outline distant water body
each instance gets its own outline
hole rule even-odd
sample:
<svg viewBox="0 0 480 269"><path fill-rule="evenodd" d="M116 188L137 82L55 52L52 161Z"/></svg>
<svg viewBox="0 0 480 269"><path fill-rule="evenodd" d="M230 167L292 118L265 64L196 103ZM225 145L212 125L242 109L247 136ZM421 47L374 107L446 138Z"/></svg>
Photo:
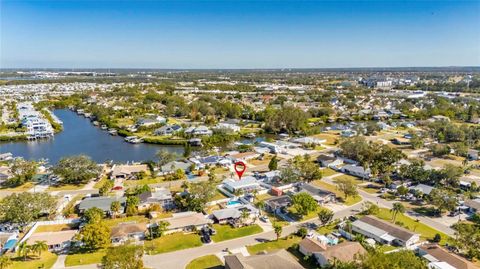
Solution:
<svg viewBox="0 0 480 269"><path fill-rule="evenodd" d="M97 162L101 163L112 160L118 162L155 160L155 154L159 149L163 149L180 154L183 154L183 147L179 146L171 146L148 144L143 143L137 144L131 144L124 141L122 137L109 135L106 131L92 125L89 119L84 118L69 110L63 109L54 111L55 115L63 121L64 125L63 131L55 135L53 139L33 141L21 141L4 143L0 143L0 153L10 152L15 156L23 157L26 159L33 159L37 160L42 158L47 159L53 164L63 157L73 155L84 154L89 156Z"/></svg>

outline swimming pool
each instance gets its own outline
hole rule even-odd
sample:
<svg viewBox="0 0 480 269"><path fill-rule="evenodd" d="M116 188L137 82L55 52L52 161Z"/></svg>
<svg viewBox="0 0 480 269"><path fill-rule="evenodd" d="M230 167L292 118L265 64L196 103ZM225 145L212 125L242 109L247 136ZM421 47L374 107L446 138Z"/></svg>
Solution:
<svg viewBox="0 0 480 269"><path fill-rule="evenodd" d="M239 201L235 200L230 200L232 201L228 201L226 205L228 206L226 207L233 207L243 204Z"/></svg>

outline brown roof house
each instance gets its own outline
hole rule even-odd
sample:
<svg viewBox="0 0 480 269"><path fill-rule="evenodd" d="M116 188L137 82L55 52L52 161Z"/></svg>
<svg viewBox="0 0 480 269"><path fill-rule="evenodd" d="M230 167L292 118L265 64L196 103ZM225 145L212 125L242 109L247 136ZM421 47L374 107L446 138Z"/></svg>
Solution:
<svg viewBox="0 0 480 269"><path fill-rule="evenodd" d="M328 246L325 250L313 253L313 254L317 261L320 266L328 265L331 261L336 260L344 262L349 262L353 261L357 259L362 255L366 254L366 251L360 243L356 242L345 241L337 245L332 246Z"/></svg>
<svg viewBox="0 0 480 269"><path fill-rule="evenodd" d="M48 246L49 251L54 252L61 252L68 249L71 245L74 240L75 235L77 232L77 230L66 230L64 231L53 232L49 232L33 233L28 239L26 244L33 244L38 241L45 241Z"/></svg>
<svg viewBox="0 0 480 269"><path fill-rule="evenodd" d="M419 241L420 235L410 231L402 227L398 226L386 221L379 219L373 216L365 216L357 220L352 223L352 230L365 236L373 239L383 244L390 244L399 245L405 247L410 247Z"/></svg>
<svg viewBox="0 0 480 269"><path fill-rule="evenodd" d="M162 220L169 223L168 230L166 233L183 232L190 232L195 230L199 230L206 225L213 223L213 221L206 216L200 213L189 211L186 212L176 213L171 217Z"/></svg>
<svg viewBox="0 0 480 269"><path fill-rule="evenodd" d="M452 269L454 268L459 269L476 269L480 268L476 266L471 262L435 244L427 244L419 247L418 250L419 255L421 256L429 262L429 269Z"/></svg>
<svg viewBox="0 0 480 269"><path fill-rule="evenodd" d="M242 254L238 254L225 256L225 269L291 269L303 269L304 267L299 264L293 257L290 253L283 249L279 249L281 250L271 252L267 254L262 254L247 256L243 256Z"/></svg>
<svg viewBox="0 0 480 269"><path fill-rule="evenodd" d="M112 168L111 174L110 175L110 179L131 179L135 178L136 175L142 172L148 172L149 170L148 166L144 164L139 164L135 165L114 165Z"/></svg>
<svg viewBox="0 0 480 269"><path fill-rule="evenodd" d="M324 251L327 249L327 246L321 242L314 239L309 238L305 237L299 244L299 252L306 256L310 256L317 252Z"/></svg>
<svg viewBox="0 0 480 269"><path fill-rule="evenodd" d="M111 229L111 239L112 243L123 243L129 241L139 241L145 239L145 234L147 227L146 223L121 223Z"/></svg>

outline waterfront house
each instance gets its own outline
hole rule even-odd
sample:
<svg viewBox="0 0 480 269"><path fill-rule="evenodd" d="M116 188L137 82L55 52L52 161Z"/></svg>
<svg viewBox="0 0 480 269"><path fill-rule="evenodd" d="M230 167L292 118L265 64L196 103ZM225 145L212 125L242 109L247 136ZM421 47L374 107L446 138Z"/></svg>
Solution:
<svg viewBox="0 0 480 269"><path fill-rule="evenodd" d="M205 126L201 126L195 127L192 126L185 129L184 133L189 135L198 136L208 136L213 134L213 133L209 128Z"/></svg>
<svg viewBox="0 0 480 269"><path fill-rule="evenodd" d="M169 223L168 229L167 233L182 232L190 232L198 230L209 224L214 222L206 216L200 213L189 211L188 212L174 213L172 217L166 218L161 221Z"/></svg>
<svg viewBox="0 0 480 269"><path fill-rule="evenodd" d="M176 124L170 125L167 124L159 128L154 131L154 135L161 136L173 135L174 134L181 131L183 129L180 125Z"/></svg>
<svg viewBox="0 0 480 269"><path fill-rule="evenodd" d="M305 183L304 183L298 186L298 192L302 192L310 194L317 202L321 205L336 201L336 195L332 192L321 189L313 185Z"/></svg>
<svg viewBox="0 0 480 269"><path fill-rule="evenodd" d="M232 163L231 159L223 157L224 156L211 155L213 156L199 157L194 157L189 159L189 161L195 164L196 168L200 169L204 169L208 166L220 166L227 167L231 165Z"/></svg>
<svg viewBox="0 0 480 269"><path fill-rule="evenodd" d="M110 235L112 243L124 243L130 241L139 241L145 239L145 234L147 227L146 223L121 223L111 229L111 233Z"/></svg>
<svg viewBox="0 0 480 269"><path fill-rule="evenodd" d="M242 152L240 153L233 154L231 155L226 156L234 162L243 161L247 161L253 159L254 159L260 156L261 155L256 152Z"/></svg>
<svg viewBox="0 0 480 269"><path fill-rule="evenodd" d="M255 255L245 256L241 253L230 255L225 256L225 269L248 269L252 268L273 269L302 269L304 268L289 252L284 249L279 249L281 250L272 251L265 253Z"/></svg>
<svg viewBox="0 0 480 269"><path fill-rule="evenodd" d="M235 133L240 131L241 129L241 127L236 124L229 123L225 122L220 122L213 128L217 131L222 131L228 133Z"/></svg>
<svg viewBox="0 0 480 269"><path fill-rule="evenodd" d="M322 267L327 265L335 261L338 261L346 263L354 261L360 258L361 255L365 255L367 252L360 243L356 242L345 241L337 245L331 246L326 247L326 249L313 253L313 257L314 256L318 264Z"/></svg>
<svg viewBox="0 0 480 269"><path fill-rule="evenodd" d="M365 216L351 223L353 232L359 233L378 242L382 244L388 244L397 245L409 248L419 241L420 235L410 231L402 227L392 224L391 223L377 218L373 216Z"/></svg>
<svg viewBox="0 0 480 269"><path fill-rule="evenodd" d="M46 232L34 233L27 239L27 244L31 245L38 241L43 241L47 244L49 252L61 252L68 249L72 244L74 242L74 238L78 230L66 230L64 231L50 232Z"/></svg>
<svg viewBox="0 0 480 269"><path fill-rule="evenodd" d="M475 160L479 160L479 152L478 150L470 149L469 149L467 153L467 156L468 160L473 161Z"/></svg>
<svg viewBox="0 0 480 269"><path fill-rule="evenodd" d="M171 192L165 188L154 188L153 190L144 192L138 195L139 201L138 209L141 211L146 210L152 206L152 205L157 204L161 206L165 210L169 210L175 207Z"/></svg>
<svg viewBox="0 0 480 269"><path fill-rule="evenodd" d="M159 116L158 116L154 118L142 118L138 120L137 119L136 126L139 127L149 127L158 124L163 124L167 122L166 118Z"/></svg>
<svg viewBox="0 0 480 269"><path fill-rule="evenodd" d="M150 170L146 164L136 164L134 165L114 165L111 170L110 179L135 179L136 175L140 173L146 173Z"/></svg>

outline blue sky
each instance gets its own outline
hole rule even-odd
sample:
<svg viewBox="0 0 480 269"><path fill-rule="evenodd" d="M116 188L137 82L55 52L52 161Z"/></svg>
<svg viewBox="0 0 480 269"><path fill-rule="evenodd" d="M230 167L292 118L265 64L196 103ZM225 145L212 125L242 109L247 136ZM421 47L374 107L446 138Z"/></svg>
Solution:
<svg viewBox="0 0 480 269"><path fill-rule="evenodd" d="M137 68L257 68L370 67L480 65L480 1L273 1L48 1L0 0L0 67L65 67L69 68L108 67Z"/></svg>

